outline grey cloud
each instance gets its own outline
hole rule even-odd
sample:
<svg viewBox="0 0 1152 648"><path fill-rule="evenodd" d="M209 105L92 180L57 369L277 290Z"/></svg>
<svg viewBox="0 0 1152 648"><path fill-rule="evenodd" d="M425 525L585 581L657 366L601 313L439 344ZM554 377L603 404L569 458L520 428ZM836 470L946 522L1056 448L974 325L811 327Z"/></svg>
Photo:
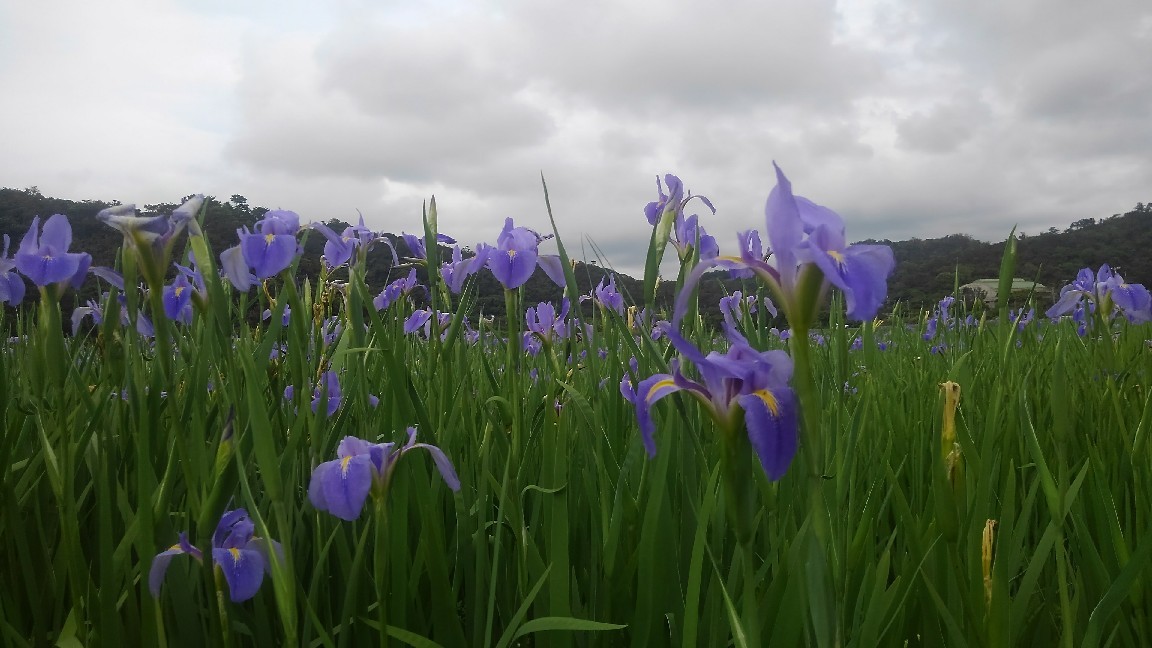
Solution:
<svg viewBox="0 0 1152 648"><path fill-rule="evenodd" d="M841 108L853 95L884 76L876 57L851 45L832 43L836 17L832 2L799 0L771 3L737 0L717 5L670 1L621 3L600 0L589 3L550 3L521 0L509 12L512 36L502 45L509 54L510 62L534 77L546 79L556 93L592 104L640 114L656 114L666 109L732 112L766 104L802 103L814 111ZM549 56L531 56L530 52L548 52Z"/></svg>
<svg viewBox="0 0 1152 648"><path fill-rule="evenodd" d="M450 179L455 172L492 165L522 148L544 142L555 127L549 115L533 103L529 92L494 66L480 64L469 52L469 43L459 38L429 38L431 32L404 31L386 27L339 30L328 35L322 43L298 43L295 66L275 66L266 61L251 62L248 72L264 85L266 92L245 92L243 129L232 142L231 153L251 165L290 173L369 178L385 177L414 183Z"/></svg>
<svg viewBox="0 0 1152 648"><path fill-rule="evenodd" d="M942 154L951 152L969 140L992 115L987 105L974 98L968 98L946 102L924 112L917 112L897 122L896 129L899 144L913 151L936 154Z"/></svg>

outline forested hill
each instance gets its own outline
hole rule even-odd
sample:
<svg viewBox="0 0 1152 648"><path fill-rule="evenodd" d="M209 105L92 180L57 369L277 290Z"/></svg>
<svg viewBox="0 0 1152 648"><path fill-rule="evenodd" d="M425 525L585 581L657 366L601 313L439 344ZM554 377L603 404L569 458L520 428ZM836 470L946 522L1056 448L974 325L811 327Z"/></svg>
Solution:
<svg viewBox="0 0 1152 648"><path fill-rule="evenodd" d="M1054 290L1071 281L1082 266L1095 268L1106 262L1114 267L1131 283L1152 284L1152 206L1140 203L1130 212L1101 219L1087 218L1075 222L1061 232L1054 228L1040 235L1018 234L1017 277L1034 279ZM889 303L899 300L914 308L930 305L952 290L958 274L959 284L998 276L1003 242L983 242L961 233L940 238L865 242L891 245L898 263L889 284ZM98 211L114 203L95 200L73 201L43 196L37 189L0 189L0 234L9 234L12 255L34 216L68 215L74 232L72 251L89 251L95 265L111 265L122 236L93 218ZM253 225L267 209L248 205L244 196L232 195L228 201L208 200L205 231L216 253L236 243L236 228ZM380 245L370 256L367 277L370 289L380 290L386 282L408 271L391 268L391 254ZM488 272L480 275L478 306L484 313L501 314L504 308L500 287ZM323 238L316 233L309 238L299 272L313 279L318 272ZM559 292L539 270L526 287L526 302L559 298ZM701 305L714 305L727 290L738 289L739 282L706 280L701 285ZM581 290L586 292L606 274L602 267L579 265L576 274ZM639 296L639 280L621 276L617 281L621 291ZM179 202L143 206L142 212L170 213ZM662 302L671 302L671 284L662 284ZM390 235L402 257L408 252L401 239ZM37 292L29 289L26 299L34 301ZM329 221L332 227L345 227L343 222ZM79 297L92 297L90 286Z"/></svg>
<svg viewBox="0 0 1152 648"><path fill-rule="evenodd" d="M1017 234L1017 277L1033 280L1056 290L1073 280L1078 270L1084 267L1097 268L1105 262L1122 274L1128 283L1152 284L1152 205L1139 203L1131 211L1102 219L1088 218L1076 221L1062 231L1052 228L1040 235ZM898 299L913 306L930 304L953 290L957 274L961 285L979 279L998 277L1004 242L987 243L963 234L955 234L938 239L913 239L906 241L864 241L891 245L897 261L896 269L889 283L890 299Z"/></svg>

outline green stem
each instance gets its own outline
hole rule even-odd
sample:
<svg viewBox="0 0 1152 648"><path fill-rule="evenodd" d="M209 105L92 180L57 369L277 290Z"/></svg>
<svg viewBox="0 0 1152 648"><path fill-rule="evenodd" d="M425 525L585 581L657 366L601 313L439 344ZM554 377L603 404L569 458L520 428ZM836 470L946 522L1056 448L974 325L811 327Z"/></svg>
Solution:
<svg viewBox="0 0 1152 648"><path fill-rule="evenodd" d="M519 458L520 446L522 439L522 416L523 396L521 388L520 371L520 361L522 357L519 302L517 291L505 289L505 312L508 336L505 375L509 383L511 398L512 429L511 438L511 454L514 462Z"/></svg>
<svg viewBox="0 0 1152 648"><path fill-rule="evenodd" d="M377 618L379 625L379 645L383 648L387 648L388 644L387 623L387 608L388 596L386 580L387 558L387 526L386 493L385 496L377 497L375 503L375 541L374 578L377 595Z"/></svg>
<svg viewBox="0 0 1152 648"><path fill-rule="evenodd" d="M820 424L821 400L814 378L808 326L793 326L790 346L794 362L793 386L796 391L801 410L803 443L808 463L809 497L809 517L814 537L829 566L836 564L832 559L833 541L827 506L824 496L824 479L825 457L823 431ZM836 609L836 597L831 593L832 589L825 587L829 594L823 603L830 607L822 616L833 621L837 627L833 629L833 636L839 639L839 615ZM825 585L834 584L834 579L830 579L824 574Z"/></svg>
<svg viewBox="0 0 1152 648"><path fill-rule="evenodd" d="M756 568L753 559L754 555L753 544L751 540L740 543L738 547L743 569L743 623L748 646L762 646L760 639L760 612L757 602L756 579Z"/></svg>
<svg viewBox="0 0 1152 648"><path fill-rule="evenodd" d="M225 598L225 592L227 589L222 570L216 568L208 557L209 568L213 575L213 581L220 621L220 629L222 637L222 645L227 648L232 646L232 636L230 632L230 625L228 620L227 605Z"/></svg>

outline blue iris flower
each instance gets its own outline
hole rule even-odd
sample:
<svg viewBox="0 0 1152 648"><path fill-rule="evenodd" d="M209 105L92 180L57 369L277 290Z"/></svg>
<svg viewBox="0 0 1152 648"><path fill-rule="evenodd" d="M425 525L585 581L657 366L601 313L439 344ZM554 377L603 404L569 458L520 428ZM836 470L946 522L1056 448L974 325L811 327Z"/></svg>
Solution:
<svg viewBox="0 0 1152 648"><path fill-rule="evenodd" d="M359 517L369 495L383 497L400 458L412 450L423 449L429 452L442 478L453 491L460 490L460 481L450 461L441 449L429 444L415 442L417 430L411 426L408 430L408 440L402 447L393 442L374 443L351 436L345 437L338 446L337 459L322 463L313 471L309 488L309 499L317 510L328 512L342 520L351 521Z"/></svg>
<svg viewBox="0 0 1152 648"><path fill-rule="evenodd" d="M254 525L245 508L224 512L212 538L211 558L214 564L221 569L227 583L231 600L238 603L252 598L258 591L266 572L270 573L271 551L280 552L279 543L254 536ZM149 587L153 596L157 598L171 560L177 555L190 555L199 562L203 561L203 552L189 543L185 533L180 533L178 542L153 558L149 574Z"/></svg>
<svg viewBox="0 0 1152 648"><path fill-rule="evenodd" d="M634 405L645 448L651 458L656 453L651 407L654 403L675 392L686 391L703 404L722 430L738 429L740 422L767 476L774 481L784 476L796 452L798 441L797 400L789 384L793 368L792 359L782 351L758 351L751 347L745 338L731 328L727 330L731 345L725 354L713 351L706 355L666 323L662 328L676 349L695 366L700 375L700 381L689 379L681 372L677 361L673 360L671 374L656 374L642 381L634 389L628 377L621 383L621 393Z"/></svg>

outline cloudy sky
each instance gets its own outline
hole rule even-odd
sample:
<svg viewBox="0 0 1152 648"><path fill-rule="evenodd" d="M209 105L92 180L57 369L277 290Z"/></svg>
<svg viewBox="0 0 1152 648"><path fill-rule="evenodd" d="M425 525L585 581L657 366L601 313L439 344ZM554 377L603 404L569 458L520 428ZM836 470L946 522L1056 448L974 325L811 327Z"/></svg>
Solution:
<svg viewBox="0 0 1152 648"><path fill-rule="evenodd" d="M985 240L1003 239L1014 224L1029 234L1123 211L1152 198L1152 6L1147 0L720 0L449 1L287 0L0 0L0 187L37 187L48 196L143 203L175 200L188 193L243 194L255 205L293 209L306 220L355 219L358 209L378 229L417 231L422 200L436 195L442 229L468 244L494 239L506 215L537 229L548 230L539 173L545 173L562 236L575 255L595 259L594 246L617 268L637 273L649 232L641 208L656 197L655 176L674 172L719 208L702 221L728 251L737 231L760 226L776 159L798 192L843 214L850 239L931 237L962 231Z"/></svg>

